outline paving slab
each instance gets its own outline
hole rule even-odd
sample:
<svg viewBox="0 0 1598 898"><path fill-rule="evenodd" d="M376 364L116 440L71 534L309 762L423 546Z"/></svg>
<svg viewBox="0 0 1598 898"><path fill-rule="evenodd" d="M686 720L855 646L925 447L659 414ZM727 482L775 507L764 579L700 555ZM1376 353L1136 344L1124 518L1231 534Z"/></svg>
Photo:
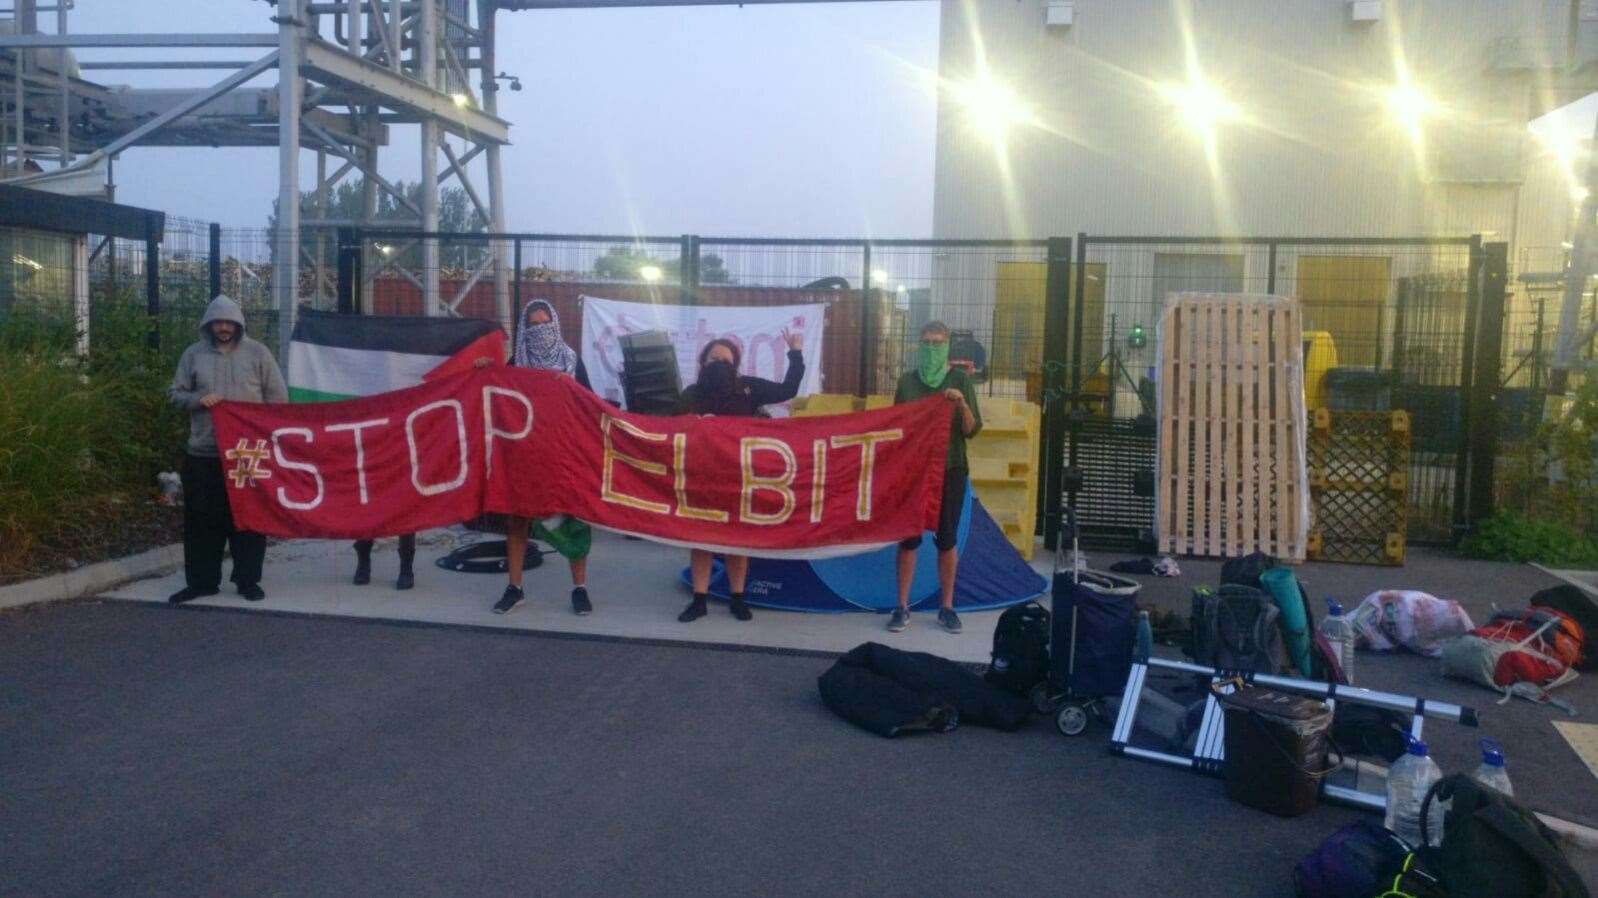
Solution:
<svg viewBox="0 0 1598 898"><path fill-rule="evenodd" d="M726 644L840 653L868 640L888 641L903 649L929 652L960 661L987 662L997 611L963 613L964 633L952 635L937 626L935 612L915 613L910 629L897 635L885 632L887 615L864 612L824 614L755 609L755 620L745 623L732 618L724 603L712 601L710 615L688 625L675 620L690 595L677 579L687 560L685 551L596 530L589 568L589 591L597 610L583 618L572 613L569 603L570 582L564 561L552 555L524 578L528 600L507 615L493 614L491 608L506 584L503 575L466 574L438 569L433 560L452 551L458 537L452 530L425 533L418 549L416 588L402 593L391 588L398 564L393 540L379 541L373 556L373 584L353 586L354 555L348 542L295 540L274 544L268 552L263 585L269 596L265 602L247 603L226 587L220 596L195 601L194 605L243 607L254 610L708 644ZM184 585L180 572L127 584L106 594L111 599L160 603Z"/></svg>

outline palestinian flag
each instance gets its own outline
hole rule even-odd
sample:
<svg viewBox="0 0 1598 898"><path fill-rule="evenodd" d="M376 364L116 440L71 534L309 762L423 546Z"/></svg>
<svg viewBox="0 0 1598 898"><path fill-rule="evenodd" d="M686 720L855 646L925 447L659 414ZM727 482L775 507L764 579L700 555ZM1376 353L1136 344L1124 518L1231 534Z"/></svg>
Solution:
<svg viewBox="0 0 1598 898"><path fill-rule="evenodd" d="M487 355L498 363L505 359L504 333L496 322L477 319L413 316L364 316L304 310L297 319L289 349L287 379L291 402L317 402L362 397L418 385L427 379L469 368L476 357Z"/></svg>

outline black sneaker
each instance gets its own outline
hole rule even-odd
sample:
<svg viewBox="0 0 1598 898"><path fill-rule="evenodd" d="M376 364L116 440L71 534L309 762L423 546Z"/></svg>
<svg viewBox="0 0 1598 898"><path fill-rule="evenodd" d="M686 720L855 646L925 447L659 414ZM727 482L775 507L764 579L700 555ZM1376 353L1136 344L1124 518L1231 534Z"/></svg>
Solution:
<svg viewBox="0 0 1598 898"><path fill-rule="evenodd" d="M741 595L735 595L730 599L729 608L731 613L738 621L751 621L753 616L752 612L744 599Z"/></svg>
<svg viewBox="0 0 1598 898"><path fill-rule="evenodd" d="M497 614L505 614L512 610L525 600L525 596L521 588L508 585L502 596L493 607L493 612Z"/></svg>
<svg viewBox="0 0 1598 898"><path fill-rule="evenodd" d="M412 570L406 569L402 569L398 575L395 584L395 589L400 591L409 590L414 587L414 574Z"/></svg>
<svg viewBox="0 0 1598 898"><path fill-rule="evenodd" d="M938 614L938 621L940 625L950 633L958 633L962 632L962 626L960 618L952 608L941 608Z"/></svg>
<svg viewBox="0 0 1598 898"><path fill-rule="evenodd" d="M186 587L168 596L168 600L170 604L179 605L201 598L218 595L220 590L214 588L208 589L198 589L191 587Z"/></svg>
<svg viewBox="0 0 1598 898"><path fill-rule="evenodd" d="M571 603L573 612L580 616L585 616L593 612L593 606L585 587L575 587L571 593Z"/></svg>
<svg viewBox="0 0 1598 898"><path fill-rule="evenodd" d="M266 598L266 594L259 584L249 584L238 586L238 594L247 601L256 602L262 601Z"/></svg>
<svg viewBox="0 0 1598 898"><path fill-rule="evenodd" d="M892 613L886 629L890 632L902 632L908 628L910 621L910 614L907 608L896 608Z"/></svg>
<svg viewBox="0 0 1598 898"><path fill-rule="evenodd" d="M369 562L358 562L357 567L352 579L353 585L366 585L370 583L371 575L371 571Z"/></svg>
<svg viewBox="0 0 1598 898"><path fill-rule="evenodd" d="M706 616L707 610L706 599L701 596L695 596L688 606L678 615L678 622L688 623Z"/></svg>

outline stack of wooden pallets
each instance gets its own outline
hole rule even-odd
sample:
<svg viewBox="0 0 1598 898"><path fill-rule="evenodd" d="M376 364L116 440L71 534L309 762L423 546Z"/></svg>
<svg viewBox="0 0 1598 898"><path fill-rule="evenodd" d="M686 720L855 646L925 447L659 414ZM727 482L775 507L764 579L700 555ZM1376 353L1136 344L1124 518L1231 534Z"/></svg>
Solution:
<svg viewBox="0 0 1598 898"><path fill-rule="evenodd" d="M1234 558L1258 550L1292 562L1305 559L1308 523L1301 317L1297 300L1273 296L1186 293L1173 295L1163 311L1159 333L1157 535L1161 552Z"/></svg>

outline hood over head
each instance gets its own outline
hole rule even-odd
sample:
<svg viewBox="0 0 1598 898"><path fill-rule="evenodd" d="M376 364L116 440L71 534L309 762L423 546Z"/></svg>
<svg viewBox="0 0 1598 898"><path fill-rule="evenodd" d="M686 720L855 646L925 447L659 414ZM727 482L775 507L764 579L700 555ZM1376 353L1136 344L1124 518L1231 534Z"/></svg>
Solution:
<svg viewBox="0 0 1598 898"><path fill-rule="evenodd" d="M237 324L241 337L245 334L246 326L244 316L238 304L231 298L224 294L218 294L208 305L199 325L201 334L208 340L212 339L210 325L217 321L228 321Z"/></svg>

